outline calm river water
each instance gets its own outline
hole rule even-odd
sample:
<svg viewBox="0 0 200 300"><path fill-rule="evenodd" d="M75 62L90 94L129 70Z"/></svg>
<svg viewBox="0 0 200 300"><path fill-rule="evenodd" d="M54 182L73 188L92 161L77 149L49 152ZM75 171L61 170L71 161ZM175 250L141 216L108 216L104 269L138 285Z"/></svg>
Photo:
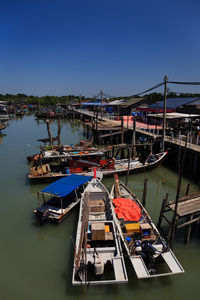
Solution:
<svg viewBox="0 0 200 300"><path fill-rule="evenodd" d="M200 236L198 232L193 233L189 245L184 244L184 229L180 230L176 236L176 241L174 245L174 252L185 270L184 274L154 279L138 280L127 260L127 268L129 279L128 284L111 286L101 286L85 288L71 286L71 281L73 257L73 248L71 238L75 238L76 227L78 215L78 209L74 210L60 225L48 224L42 227L38 226L33 215L33 210L37 205L37 192L46 186L46 184L30 184L27 178L28 167L25 156L39 152L39 143L36 139L48 137L46 127L43 121L36 122L33 116L26 116L22 119L14 119L9 121L9 125L4 132L4 136L0 135L0 184L1 188L0 225L0 300L47 299L65 300L74 299L141 299L146 300L155 299L190 299L199 295L200 254ZM167 191L169 193L169 200L174 200L176 193L177 175L166 167L162 166L146 173L129 176L129 186L141 200L144 178L148 178L147 209L155 222L157 222L162 201ZM71 144L78 142L83 136L83 127L79 121L62 121L62 143ZM52 121L51 126L53 136L57 136L57 121ZM112 178L102 180L109 189L112 184ZM182 194L184 195L188 181L183 178L182 187ZM198 186L191 183L190 193L198 190Z"/></svg>

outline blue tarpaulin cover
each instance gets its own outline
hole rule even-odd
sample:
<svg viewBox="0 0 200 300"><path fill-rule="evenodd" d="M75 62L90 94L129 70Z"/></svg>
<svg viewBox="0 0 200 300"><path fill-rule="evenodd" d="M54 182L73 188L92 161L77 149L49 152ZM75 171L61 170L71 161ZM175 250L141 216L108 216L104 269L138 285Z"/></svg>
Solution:
<svg viewBox="0 0 200 300"><path fill-rule="evenodd" d="M58 180L45 188L41 191L43 193L47 193L61 197L67 196L69 194L78 187L87 182L91 180L92 178L91 176L87 176L81 175L72 174L68 176Z"/></svg>

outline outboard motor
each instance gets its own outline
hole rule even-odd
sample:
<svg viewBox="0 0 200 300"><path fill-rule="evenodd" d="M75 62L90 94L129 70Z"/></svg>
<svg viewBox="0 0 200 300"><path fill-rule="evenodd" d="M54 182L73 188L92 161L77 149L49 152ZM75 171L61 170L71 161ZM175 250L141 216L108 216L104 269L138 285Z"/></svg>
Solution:
<svg viewBox="0 0 200 300"><path fill-rule="evenodd" d="M156 273L155 261L154 257L155 251L154 247L149 243L147 241L143 241L141 244L142 252L141 254L143 258L147 265L148 270L151 275Z"/></svg>
<svg viewBox="0 0 200 300"><path fill-rule="evenodd" d="M36 214L36 215L41 224L45 224L43 223L47 222L49 215L49 209L48 209L44 207L39 207L38 209L37 207Z"/></svg>

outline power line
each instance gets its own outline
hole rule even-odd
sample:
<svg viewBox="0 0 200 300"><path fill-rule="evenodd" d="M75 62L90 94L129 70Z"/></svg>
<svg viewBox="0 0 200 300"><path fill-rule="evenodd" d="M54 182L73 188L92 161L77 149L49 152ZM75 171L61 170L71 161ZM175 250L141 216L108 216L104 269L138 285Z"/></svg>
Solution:
<svg viewBox="0 0 200 300"><path fill-rule="evenodd" d="M169 81L166 83L176 84L189 85L200 85L200 82L181 82L173 81Z"/></svg>
<svg viewBox="0 0 200 300"><path fill-rule="evenodd" d="M151 88L141 92L127 97L128 96L124 96L124 98L129 98L136 97L153 90L158 88L164 85L164 82L162 82L156 85ZM200 85L200 82L187 82L171 81L167 81L167 83L172 84L189 85ZM117 98L119 97L115 97L107 94L103 92L101 93L101 92L94 98L97 98L101 96L102 95L105 97L106 98Z"/></svg>
<svg viewBox="0 0 200 300"><path fill-rule="evenodd" d="M156 85L149 89L139 93L131 96L128 96L128 98L135 97L150 91L160 87L160 86L164 85L163 81L162 83L160 83Z"/></svg>

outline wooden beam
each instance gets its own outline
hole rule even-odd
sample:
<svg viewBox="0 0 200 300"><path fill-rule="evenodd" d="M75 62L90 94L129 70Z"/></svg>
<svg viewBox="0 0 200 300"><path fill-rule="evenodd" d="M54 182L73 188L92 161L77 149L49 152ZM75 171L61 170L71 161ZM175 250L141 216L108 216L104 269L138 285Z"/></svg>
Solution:
<svg viewBox="0 0 200 300"><path fill-rule="evenodd" d="M176 227L179 229L194 223L200 221L200 217L194 219L192 219Z"/></svg>

